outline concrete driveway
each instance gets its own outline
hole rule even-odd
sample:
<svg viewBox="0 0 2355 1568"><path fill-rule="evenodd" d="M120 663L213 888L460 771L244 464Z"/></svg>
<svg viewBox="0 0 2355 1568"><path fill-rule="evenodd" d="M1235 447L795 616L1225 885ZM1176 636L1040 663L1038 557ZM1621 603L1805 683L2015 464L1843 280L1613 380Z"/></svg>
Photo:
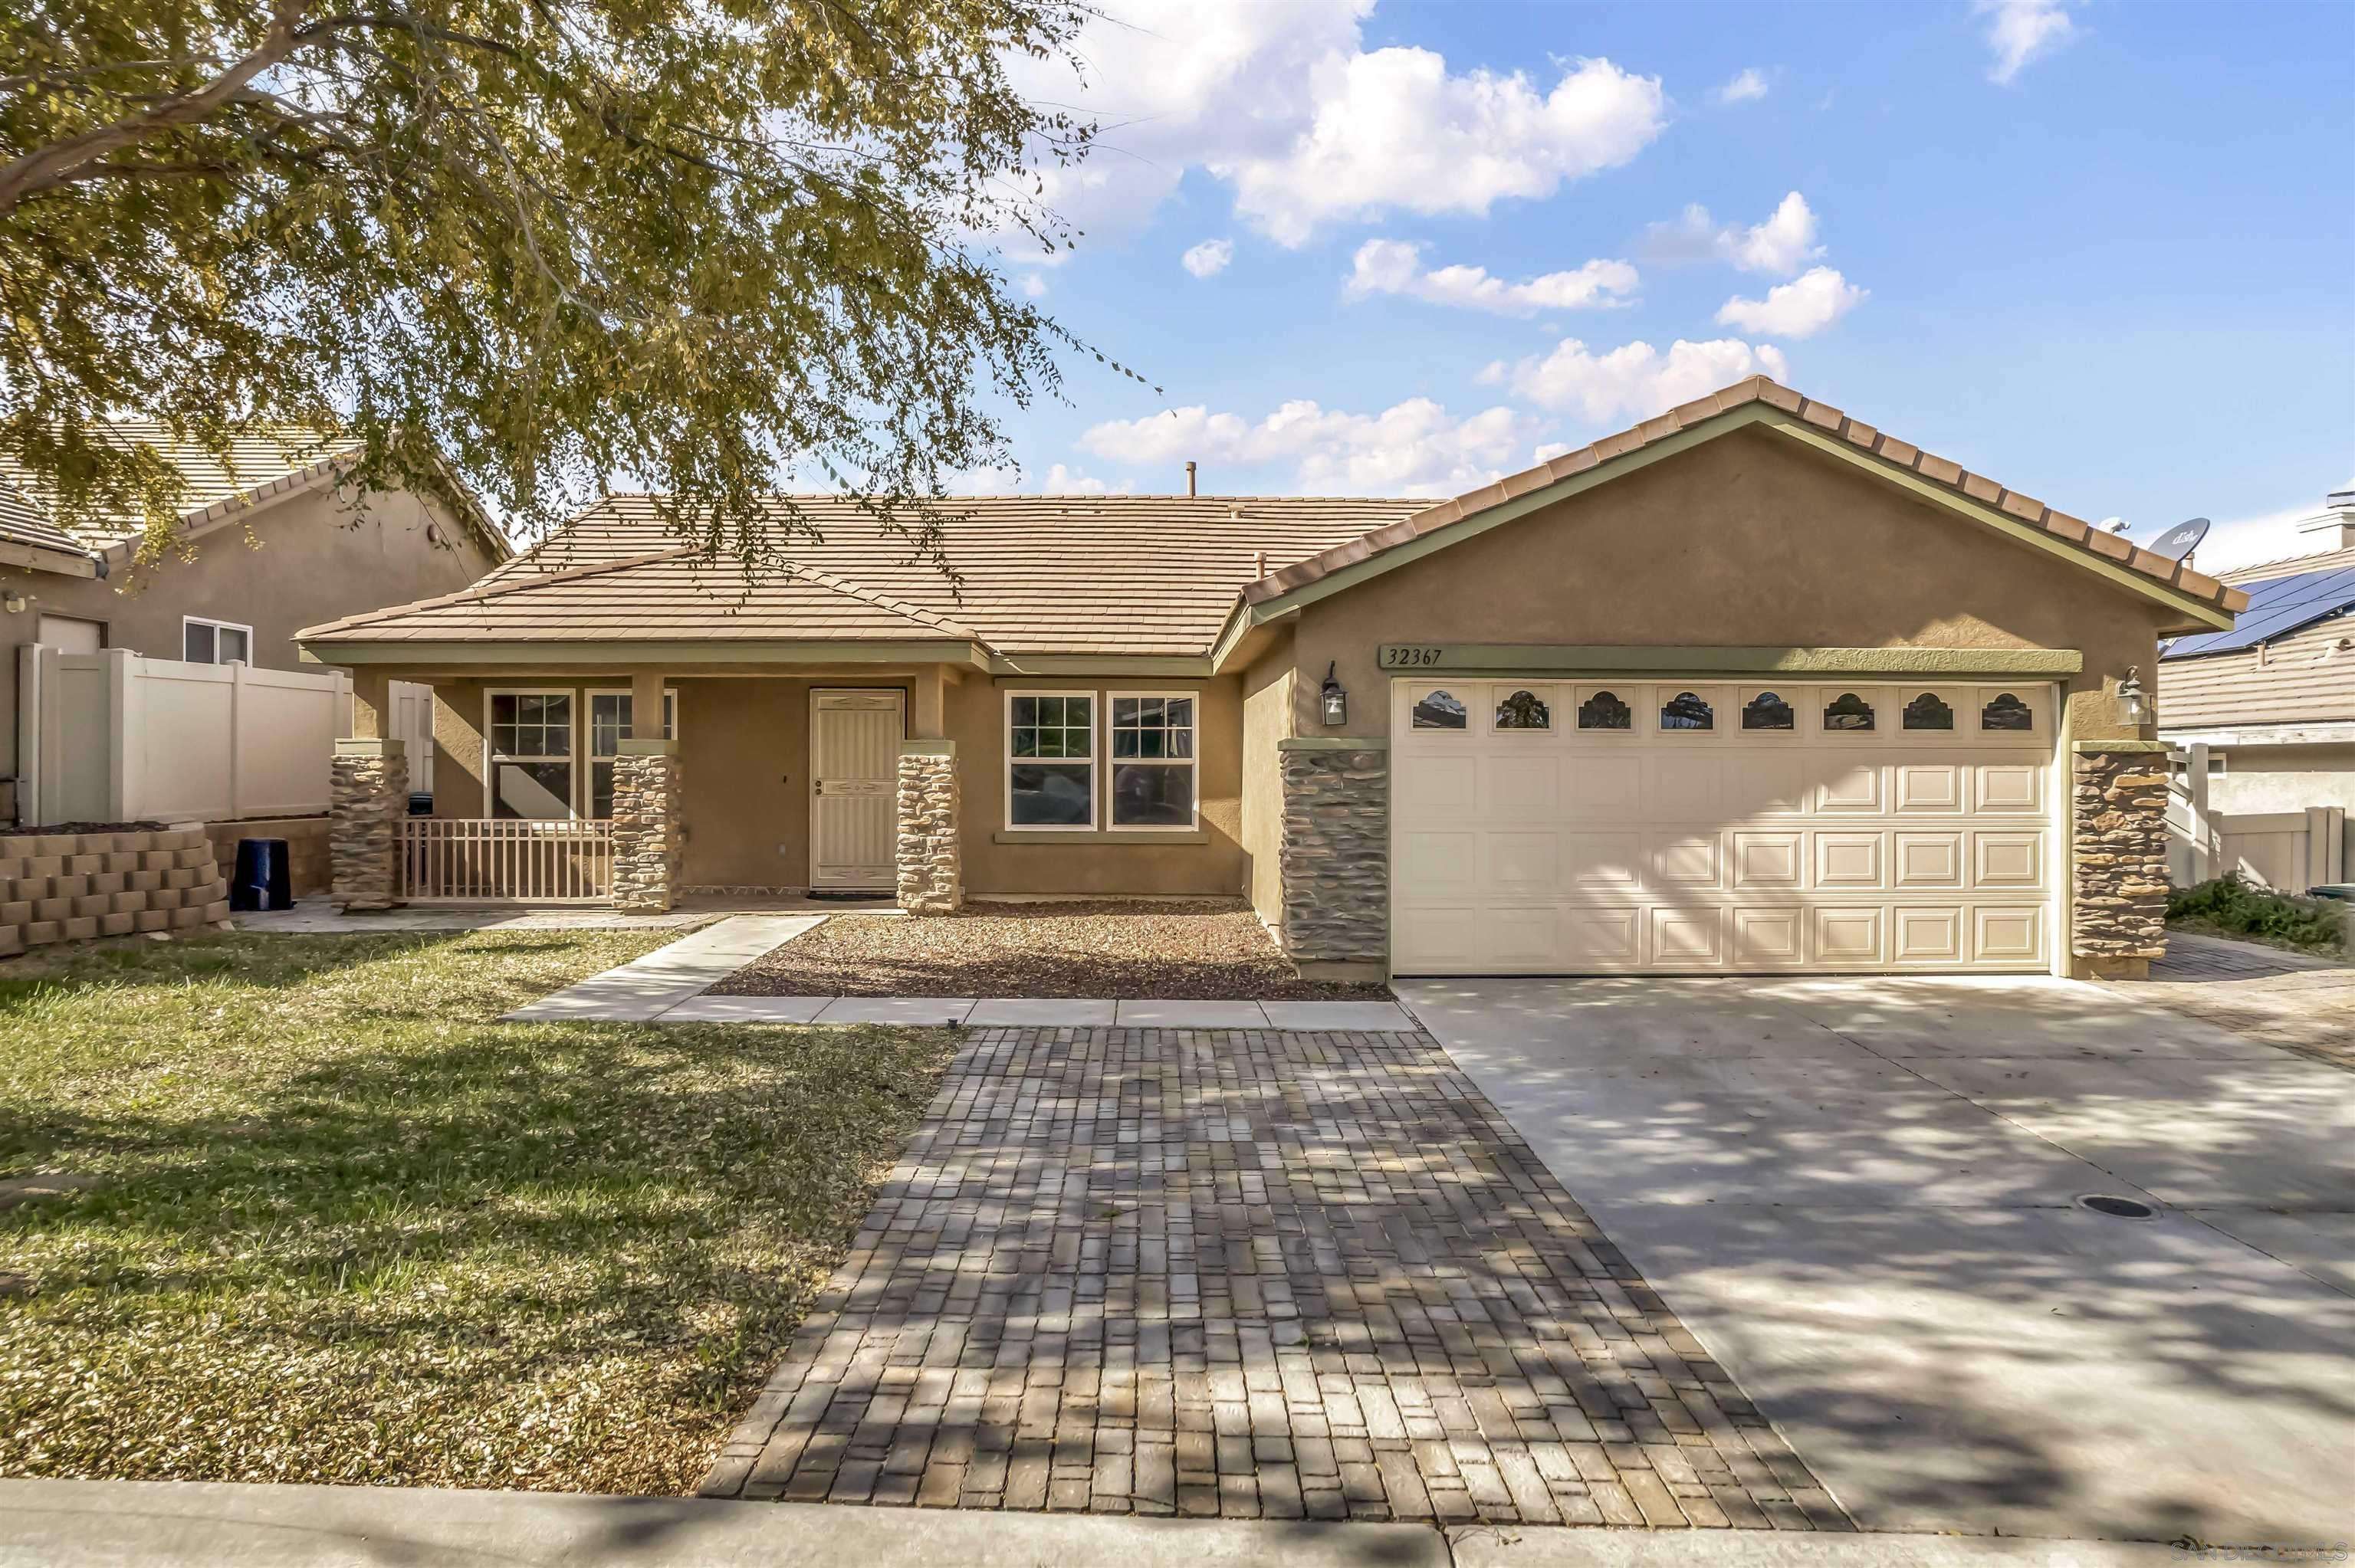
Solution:
<svg viewBox="0 0 2355 1568"><path fill-rule="evenodd" d="M2355 1075L2090 985L2040 980L1401 981L1397 991L1868 1530L2315 1544L2355 1537ZM2073 1205L2094 1192L2155 1204L2155 1220L2115 1218Z"/></svg>

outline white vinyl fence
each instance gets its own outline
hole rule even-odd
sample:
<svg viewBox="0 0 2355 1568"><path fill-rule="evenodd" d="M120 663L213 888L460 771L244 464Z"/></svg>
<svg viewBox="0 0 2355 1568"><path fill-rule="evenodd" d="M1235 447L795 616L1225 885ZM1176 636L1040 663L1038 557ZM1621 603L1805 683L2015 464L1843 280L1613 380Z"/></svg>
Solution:
<svg viewBox="0 0 2355 1568"><path fill-rule="evenodd" d="M2350 881L2346 811L2336 806L2307 807L2300 810L2263 813L2218 813L2210 809L2208 747L2196 745L2171 754L2169 810L2170 880L2180 888L2228 874L2280 892L2301 895L2312 887Z"/></svg>
<svg viewBox="0 0 2355 1568"><path fill-rule="evenodd" d="M121 650L78 655L34 643L19 648L20 815L30 823L94 821L217 821L320 813L329 809L329 768L335 740L352 729L349 677L340 671L297 672L154 659ZM398 683L392 722L427 769L417 789L431 789L432 704L430 688Z"/></svg>

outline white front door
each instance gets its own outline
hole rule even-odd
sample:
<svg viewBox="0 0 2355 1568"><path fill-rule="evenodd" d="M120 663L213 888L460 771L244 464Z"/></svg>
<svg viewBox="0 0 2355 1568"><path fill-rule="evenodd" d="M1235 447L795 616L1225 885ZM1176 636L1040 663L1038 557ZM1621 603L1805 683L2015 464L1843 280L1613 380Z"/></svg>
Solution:
<svg viewBox="0 0 2355 1568"><path fill-rule="evenodd" d="M897 690L815 689L812 692L810 884L812 889L886 890L895 885L896 796L899 745L903 734L903 693Z"/></svg>
<svg viewBox="0 0 2355 1568"><path fill-rule="evenodd" d="M1397 683L1393 691L1392 968L1402 974L1770 971L2041 971L2051 965L2062 853L2056 810L2053 689L2042 683L1593 678L1503 680L1435 676Z"/></svg>

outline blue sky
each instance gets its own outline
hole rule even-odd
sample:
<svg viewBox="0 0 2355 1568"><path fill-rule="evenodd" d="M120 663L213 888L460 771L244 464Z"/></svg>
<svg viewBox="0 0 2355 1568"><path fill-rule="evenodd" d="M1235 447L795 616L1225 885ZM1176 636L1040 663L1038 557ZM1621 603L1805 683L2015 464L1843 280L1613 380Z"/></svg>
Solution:
<svg viewBox="0 0 2355 1568"><path fill-rule="evenodd" d="M1455 493L1757 369L2070 512L2126 518L2138 539L2196 513L2224 524L2203 566L2295 552L2286 524L2355 477L2355 5L2007 0L1996 5L1605 5L1262 0L1236 6L1119 0L1086 40L1091 82L1037 77L1031 88L1105 120L1102 148L1050 199L1088 232L1070 260L1008 267L1066 325L1146 374L1162 395L1074 363L1067 398L1007 417L1024 473L970 475L972 488L1174 490L1191 455L1216 493Z"/></svg>

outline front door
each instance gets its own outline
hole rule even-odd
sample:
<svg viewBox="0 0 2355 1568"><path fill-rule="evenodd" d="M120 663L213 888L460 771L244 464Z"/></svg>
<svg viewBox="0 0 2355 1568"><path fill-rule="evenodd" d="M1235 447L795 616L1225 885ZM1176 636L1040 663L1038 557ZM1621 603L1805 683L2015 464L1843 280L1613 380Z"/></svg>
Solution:
<svg viewBox="0 0 2355 1568"><path fill-rule="evenodd" d="M811 754L812 798L810 884L813 890L884 891L895 885L896 794L899 744L903 735L903 693L897 690L815 689L812 694Z"/></svg>

